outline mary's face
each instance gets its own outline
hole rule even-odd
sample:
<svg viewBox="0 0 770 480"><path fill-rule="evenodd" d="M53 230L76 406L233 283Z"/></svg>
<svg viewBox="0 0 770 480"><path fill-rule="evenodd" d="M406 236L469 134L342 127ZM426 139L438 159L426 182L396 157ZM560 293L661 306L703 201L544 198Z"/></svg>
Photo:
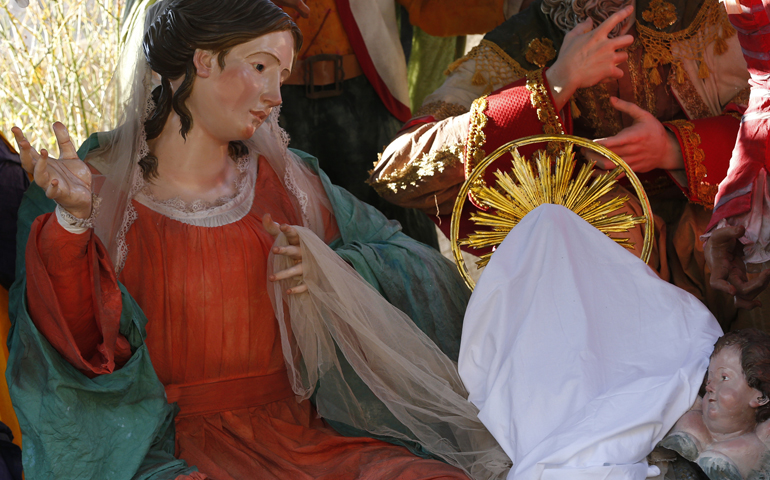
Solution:
<svg viewBox="0 0 770 480"><path fill-rule="evenodd" d="M707 386L702 405L704 420L710 430L720 431L734 421L740 423L747 415L750 419L754 414L754 402L761 395L759 391L749 387L742 370L740 350L732 345L721 349L711 360L709 364Z"/></svg>
<svg viewBox="0 0 770 480"><path fill-rule="evenodd" d="M196 78L188 104L194 119L193 129L202 128L208 134L221 141L245 140L251 137L268 116L273 108L281 104L282 100L280 92L281 83L290 76L294 54L294 39L289 31L280 31L271 33L233 47L226 56L224 69L220 69L215 56L212 56L211 69L207 76Z"/></svg>

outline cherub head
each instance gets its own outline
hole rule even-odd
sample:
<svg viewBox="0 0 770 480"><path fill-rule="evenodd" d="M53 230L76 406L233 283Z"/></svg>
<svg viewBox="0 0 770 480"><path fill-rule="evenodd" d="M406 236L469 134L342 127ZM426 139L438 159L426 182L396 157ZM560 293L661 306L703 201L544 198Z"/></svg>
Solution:
<svg viewBox="0 0 770 480"><path fill-rule="evenodd" d="M753 430L756 425L770 418L770 335L754 329L746 329L725 334L716 343L710 361L702 406L703 420L709 431L716 434L726 434Z"/></svg>

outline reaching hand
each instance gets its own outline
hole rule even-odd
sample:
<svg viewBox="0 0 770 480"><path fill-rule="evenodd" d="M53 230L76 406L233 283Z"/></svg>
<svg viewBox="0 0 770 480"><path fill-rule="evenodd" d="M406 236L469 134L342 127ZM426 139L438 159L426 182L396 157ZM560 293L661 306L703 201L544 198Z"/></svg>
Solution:
<svg viewBox="0 0 770 480"><path fill-rule="evenodd" d="M745 234L745 228L741 226L716 228L706 242L704 249L706 263L711 270L710 284L713 288L735 296L736 307L750 309L763 305L754 298L770 284L770 268L763 271L756 277L750 280L747 278L746 268L743 258L742 244L738 240Z"/></svg>
<svg viewBox="0 0 770 480"><path fill-rule="evenodd" d="M621 157L630 167L635 172L643 173L659 168L670 170L685 168L679 143L674 135L666 130L662 123L651 114L635 104L611 96L612 107L633 117L633 124L612 137L596 140L596 142L608 148ZM583 153L591 160L596 160L598 168L613 169L615 164L597 153L584 149Z"/></svg>
<svg viewBox="0 0 770 480"><path fill-rule="evenodd" d="M20 149L20 156L23 168L29 173L33 175L35 183L45 190L47 197L55 201L70 213L76 217L84 219L89 217L91 213L92 203L91 185L92 179L91 173L88 167L78 156L65 126L57 121L53 126L60 152L60 159L49 157L47 150L43 149L39 153L32 147L20 128L13 126L12 131Z"/></svg>
<svg viewBox="0 0 770 480"><path fill-rule="evenodd" d="M631 35L624 35L614 38L608 38L609 33L633 12L633 7L627 6L610 16L596 28L592 29L593 24L590 18L586 19L565 35L557 60L551 68L547 70L546 76L551 87L557 112L564 107L577 89L591 87L607 79L623 77L623 72L617 65L626 61L629 54L620 50L632 44L634 39Z"/></svg>
<svg viewBox="0 0 770 480"><path fill-rule="evenodd" d="M295 261L295 265L289 268L269 276L269 280L273 282L293 278L297 280L298 284L293 287L288 289L286 293L290 295L302 293L308 290L307 285L301 283L304 272L302 261L302 256L300 246L300 239L298 233L293 227L286 224L279 224L273 221L270 214L263 215L263 226L274 238L283 233L286 235L289 245L284 247L273 247L272 252L279 255L284 255Z"/></svg>
<svg viewBox="0 0 770 480"><path fill-rule="evenodd" d="M307 4L302 0L272 0L277 5L283 7L288 7L293 9L297 11L302 17L307 18L309 17L310 10Z"/></svg>

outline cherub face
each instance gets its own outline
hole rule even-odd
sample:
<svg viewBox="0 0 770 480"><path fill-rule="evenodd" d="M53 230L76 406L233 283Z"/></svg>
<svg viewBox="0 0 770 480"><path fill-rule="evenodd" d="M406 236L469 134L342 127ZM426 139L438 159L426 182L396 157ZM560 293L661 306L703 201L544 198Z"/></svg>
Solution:
<svg viewBox="0 0 770 480"><path fill-rule="evenodd" d="M715 433L728 433L742 429L747 423L753 423L756 407L760 406L759 399L763 395L757 390L749 387L742 370L740 350L732 345L723 348L711 359L708 370L708 379L702 405L703 419L708 429Z"/></svg>
<svg viewBox="0 0 770 480"><path fill-rule="evenodd" d="M294 55L294 39L289 31L279 31L270 33L233 47L225 57L225 68L220 70L215 54L204 51L196 51L195 63L198 74L188 104L194 119L194 128L202 128L210 135L221 141L245 140L251 137L268 116L273 108L282 102L280 91L281 83L290 76Z"/></svg>

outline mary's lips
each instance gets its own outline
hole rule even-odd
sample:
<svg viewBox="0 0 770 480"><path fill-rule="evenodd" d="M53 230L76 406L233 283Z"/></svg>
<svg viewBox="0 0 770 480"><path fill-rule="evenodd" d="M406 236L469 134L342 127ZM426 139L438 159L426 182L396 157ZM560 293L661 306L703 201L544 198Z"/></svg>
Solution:
<svg viewBox="0 0 770 480"><path fill-rule="evenodd" d="M267 114L265 112L259 111L250 111L251 114L260 120L263 121L267 118Z"/></svg>

